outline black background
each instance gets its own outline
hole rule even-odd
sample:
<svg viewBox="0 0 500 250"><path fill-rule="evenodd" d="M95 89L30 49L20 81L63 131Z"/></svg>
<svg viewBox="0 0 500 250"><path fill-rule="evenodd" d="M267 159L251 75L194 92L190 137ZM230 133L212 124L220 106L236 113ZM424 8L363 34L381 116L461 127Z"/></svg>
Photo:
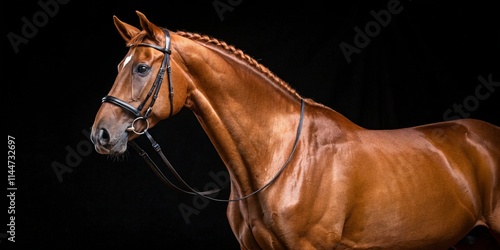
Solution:
<svg viewBox="0 0 500 250"><path fill-rule="evenodd" d="M2 83L7 90L3 126L7 134L16 137L16 198L15 202L16 244L6 241L7 226L0 227L1 245L16 246L45 246L57 248L146 246L173 249L239 249L238 245L230 229L225 213L226 203L209 202L186 222L179 208L180 203L194 208L193 197L165 188L138 155L132 151L118 161L94 152L84 131L89 131L102 97L108 93L116 75L116 67L127 51L113 24L112 16L116 15L125 22L138 26L137 10L141 11L154 23L174 31L182 30L210 35L234 45L256 59L286 81L301 94L333 108L361 126L373 129L391 129L443 121L445 111L474 97L481 76L500 82L500 16L492 1L400 1L401 13L393 15L387 26L382 28L359 53L351 55L352 62L348 63L339 46L342 41L353 45L356 26L362 29L375 18L369 12L387 9L387 1L303 1L281 4L264 1L84 1L72 0L60 6L25 44L19 44L17 54L8 39L9 34L22 35L23 16L30 20L43 10L36 1L18 1L2 2ZM225 170L221 161L191 111L183 110L180 114L150 130L184 178L200 189L213 180L208 174ZM467 113L472 117L500 125L500 87ZM59 180L52 166L59 163L71 167L72 172L63 173ZM0 210L2 225L9 223L8 198ZM229 11L217 11L212 2L234 4ZM72 150L79 151L80 158L68 157ZM149 150L148 142L139 140L145 149ZM3 183L5 191L8 186L6 175ZM218 198L227 198L226 189Z"/></svg>

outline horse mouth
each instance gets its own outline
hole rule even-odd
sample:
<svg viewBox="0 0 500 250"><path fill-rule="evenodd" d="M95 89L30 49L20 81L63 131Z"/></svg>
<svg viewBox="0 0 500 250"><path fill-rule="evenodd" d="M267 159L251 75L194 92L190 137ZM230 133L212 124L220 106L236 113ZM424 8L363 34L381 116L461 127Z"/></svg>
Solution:
<svg viewBox="0 0 500 250"><path fill-rule="evenodd" d="M127 148L127 144L125 143L123 144L121 143L113 145L111 148L104 147L100 145L94 145L96 152L100 154L106 155L119 156L126 152Z"/></svg>

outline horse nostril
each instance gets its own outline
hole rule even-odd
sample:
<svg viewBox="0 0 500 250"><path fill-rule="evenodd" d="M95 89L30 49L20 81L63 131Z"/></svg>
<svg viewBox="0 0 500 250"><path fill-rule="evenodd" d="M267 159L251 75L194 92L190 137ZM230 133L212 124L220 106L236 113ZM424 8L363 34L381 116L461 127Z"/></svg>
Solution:
<svg viewBox="0 0 500 250"><path fill-rule="evenodd" d="M110 136L108 130L104 128L103 128L99 130L98 135L98 140L99 144L103 145L104 146L108 144L110 140Z"/></svg>

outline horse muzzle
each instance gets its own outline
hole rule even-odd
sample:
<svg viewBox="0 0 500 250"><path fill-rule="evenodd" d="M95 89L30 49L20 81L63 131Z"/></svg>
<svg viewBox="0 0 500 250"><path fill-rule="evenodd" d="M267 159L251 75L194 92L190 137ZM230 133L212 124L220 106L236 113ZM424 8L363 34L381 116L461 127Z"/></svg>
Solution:
<svg viewBox="0 0 500 250"><path fill-rule="evenodd" d="M93 126L91 136L91 140L95 147L96 152L100 154L107 154L116 155L123 154L127 149L128 133L125 129L121 132L113 133L105 127L100 127L94 128Z"/></svg>

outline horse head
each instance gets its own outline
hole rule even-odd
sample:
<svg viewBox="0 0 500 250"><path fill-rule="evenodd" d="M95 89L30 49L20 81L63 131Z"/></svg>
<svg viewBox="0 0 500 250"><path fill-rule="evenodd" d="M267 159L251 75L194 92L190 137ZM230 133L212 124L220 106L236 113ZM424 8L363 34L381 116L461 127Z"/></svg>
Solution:
<svg viewBox="0 0 500 250"><path fill-rule="evenodd" d="M91 139L98 153L115 155L124 153L127 148L127 142L134 139L162 120L178 112L184 105L187 93L187 80L179 74L172 74L172 72L182 72L175 69L180 67L174 63L170 65L171 54L170 45L172 39L168 30L159 27L152 23L141 12L137 12L142 30L123 22L114 16L114 23L120 35L125 41L129 50L118 66L118 74L110 91L107 96L103 98L103 102L96 115L92 128Z"/></svg>

